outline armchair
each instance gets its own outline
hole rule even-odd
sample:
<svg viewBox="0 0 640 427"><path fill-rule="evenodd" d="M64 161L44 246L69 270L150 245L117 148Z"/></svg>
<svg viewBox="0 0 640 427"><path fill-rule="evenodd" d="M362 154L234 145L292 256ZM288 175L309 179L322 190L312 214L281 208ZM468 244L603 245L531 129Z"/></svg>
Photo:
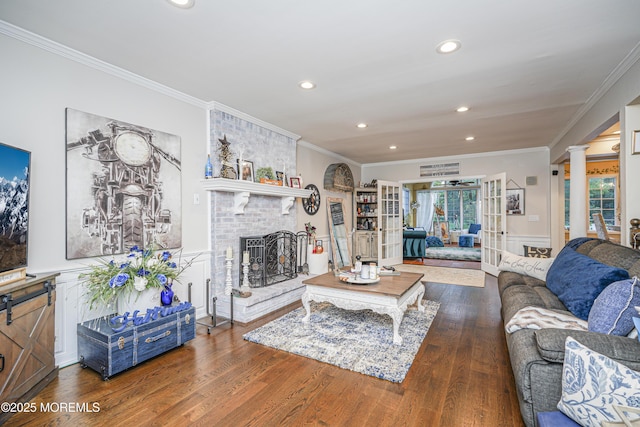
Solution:
<svg viewBox="0 0 640 427"><path fill-rule="evenodd" d="M474 243L478 243L478 245L481 241L481 224L470 224L469 229L462 232L464 233L461 234L469 234L474 236Z"/></svg>
<svg viewBox="0 0 640 427"><path fill-rule="evenodd" d="M427 232L424 230L419 230L411 228L403 230L403 258L418 258L422 259L425 255L426 243L425 241Z"/></svg>

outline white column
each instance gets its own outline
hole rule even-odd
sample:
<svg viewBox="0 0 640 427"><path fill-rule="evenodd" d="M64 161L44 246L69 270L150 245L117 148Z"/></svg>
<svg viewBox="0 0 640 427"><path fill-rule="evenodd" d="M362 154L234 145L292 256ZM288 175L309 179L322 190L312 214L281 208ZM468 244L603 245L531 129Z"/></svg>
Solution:
<svg viewBox="0 0 640 427"><path fill-rule="evenodd" d="M582 145L578 146L570 146L566 149L570 154L570 239L587 236L588 222L587 197L586 160L586 150L590 147L587 145Z"/></svg>

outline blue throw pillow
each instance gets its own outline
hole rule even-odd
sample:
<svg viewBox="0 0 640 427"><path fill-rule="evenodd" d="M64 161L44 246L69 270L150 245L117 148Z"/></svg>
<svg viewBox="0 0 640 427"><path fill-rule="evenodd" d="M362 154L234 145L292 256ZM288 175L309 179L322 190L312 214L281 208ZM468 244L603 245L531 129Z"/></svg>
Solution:
<svg viewBox="0 0 640 427"><path fill-rule="evenodd" d="M569 247L565 246L550 267L546 277L547 288L555 294L571 313L583 320L587 320L594 301L606 286L614 282L624 280L629 278L628 272L623 269L609 266L599 262L585 255L579 253Z"/></svg>
<svg viewBox="0 0 640 427"><path fill-rule="evenodd" d="M481 224L470 224L468 231L468 234L477 234L481 229Z"/></svg>
<svg viewBox="0 0 640 427"><path fill-rule="evenodd" d="M426 243L427 247L444 247L444 242L443 244L442 240L435 236L427 236L426 239Z"/></svg>
<svg viewBox="0 0 640 427"><path fill-rule="evenodd" d="M634 278L613 283L606 287L595 300L588 317L588 330L611 335L627 336L634 329L633 317L636 313L634 306L640 306L640 285L636 276Z"/></svg>

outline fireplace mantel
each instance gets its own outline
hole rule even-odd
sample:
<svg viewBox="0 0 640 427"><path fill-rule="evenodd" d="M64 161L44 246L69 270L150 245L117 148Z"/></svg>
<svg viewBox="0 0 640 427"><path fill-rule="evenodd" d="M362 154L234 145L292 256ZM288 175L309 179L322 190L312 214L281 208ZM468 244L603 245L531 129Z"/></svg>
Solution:
<svg viewBox="0 0 640 427"><path fill-rule="evenodd" d="M282 215L288 215L290 210L294 203L296 197L301 198L308 198L311 194L312 190L292 188L290 187L256 183L249 181L236 180L221 178L204 179L202 182L203 188L208 191L230 192L234 193L234 214L242 214L251 194L278 197L282 198Z"/></svg>

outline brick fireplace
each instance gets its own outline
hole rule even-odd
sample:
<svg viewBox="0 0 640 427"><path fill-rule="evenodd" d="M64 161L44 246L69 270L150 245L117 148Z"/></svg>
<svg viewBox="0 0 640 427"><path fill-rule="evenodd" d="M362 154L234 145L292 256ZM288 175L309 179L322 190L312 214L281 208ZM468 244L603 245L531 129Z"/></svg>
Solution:
<svg viewBox="0 0 640 427"><path fill-rule="evenodd" d="M291 200L292 206L285 208L287 198L279 195L252 193L244 198L245 193L226 191L210 191L211 213L210 223L212 259L211 268L211 294L217 297L217 313L225 318L229 316L229 297L224 292L226 274L225 265L225 255L228 247L232 247L233 257L232 279L234 288L240 287L242 252L239 238L247 236L263 236L282 230L293 233L297 232L295 198ZM297 136L279 132L260 125L246 117L239 117L225 110L215 108L210 111L211 130L210 135L210 149L213 161L218 145L218 140L225 137L230 144L230 149L236 156L253 162L255 171L261 167L272 167L275 172L284 169L287 176L296 176L296 144ZM252 298L234 298L234 320L243 323L248 322L299 299L303 291L301 283L307 276L298 277L265 287L251 289ZM218 162L214 166L214 177L219 173L220 167ZM267 185L262 183L261 189Z"/></svg>

